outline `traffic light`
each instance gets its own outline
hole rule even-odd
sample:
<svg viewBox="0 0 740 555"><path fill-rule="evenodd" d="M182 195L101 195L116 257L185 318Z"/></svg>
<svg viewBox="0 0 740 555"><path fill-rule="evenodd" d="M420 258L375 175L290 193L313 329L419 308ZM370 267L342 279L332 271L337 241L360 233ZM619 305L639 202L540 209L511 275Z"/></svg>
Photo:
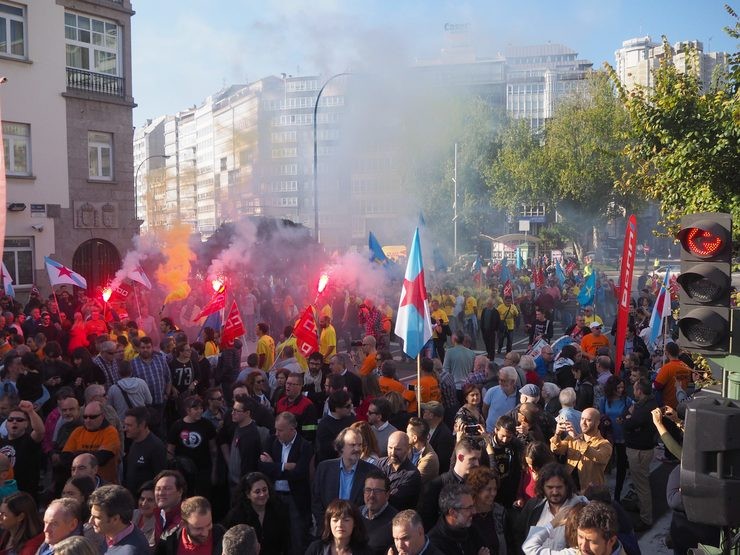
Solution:
<svg viewBox="0 0 740 555"><path fill-rule="evenodd" d="M681 244L681 274L677 279L680 289L679 345L687 351L721 356L728 354L730 343L730 329L731 325L730 302L732 243L732 217L725 213L701 213L682 217L678 238Z"/></svg>

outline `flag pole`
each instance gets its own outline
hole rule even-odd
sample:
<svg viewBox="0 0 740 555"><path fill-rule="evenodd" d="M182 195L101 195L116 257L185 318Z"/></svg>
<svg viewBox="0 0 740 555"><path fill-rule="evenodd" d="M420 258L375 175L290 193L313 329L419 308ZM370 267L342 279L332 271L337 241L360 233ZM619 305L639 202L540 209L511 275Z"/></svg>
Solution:
<svg viewBox="0 0 740 555"><path fill-rule="evenodd" d="M665 352L667 340L667 318L662 316L661 321L662 319L663 335L663 347L662 360L662 364L665 364L666 360L666 354Z"/></svg>
<svg viewBox="0 0 740 555"><path fill-rule="evenodd" d="M133 281L133 285L136 303L138 312L139 318L141 318L140 301L139 303L138 293L136 285L136 281L132 280L130 281Z"/></svg>
<svg viewBox="0 0 740 555"><path fill-rule="evenodd" d="M417 355L417 380L416 389L417 413L419 418L422 418L421 407L422 402L421 395L421 369L420 365L421 355L421 350Z"/></svg>

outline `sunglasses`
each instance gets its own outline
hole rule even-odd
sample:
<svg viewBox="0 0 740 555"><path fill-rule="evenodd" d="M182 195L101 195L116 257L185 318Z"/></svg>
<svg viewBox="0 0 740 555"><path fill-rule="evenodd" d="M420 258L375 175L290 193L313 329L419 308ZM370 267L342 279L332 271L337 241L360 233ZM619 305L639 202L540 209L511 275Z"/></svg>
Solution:
<svg viewBox="0 0 740 555"><path fill-rule="evenodd" d="M7 417L7 422L13 422L17 423L24 422L28 421L24 418L18 417L9 417L8 419Z"/></svg>
<svg viewBox="0 0 740 555"><path fill-rule="evenodd" d="M83 415L83 419L94 419L99 417L102 416L102 413L98 413L100 414L92 415Z"/></svg>

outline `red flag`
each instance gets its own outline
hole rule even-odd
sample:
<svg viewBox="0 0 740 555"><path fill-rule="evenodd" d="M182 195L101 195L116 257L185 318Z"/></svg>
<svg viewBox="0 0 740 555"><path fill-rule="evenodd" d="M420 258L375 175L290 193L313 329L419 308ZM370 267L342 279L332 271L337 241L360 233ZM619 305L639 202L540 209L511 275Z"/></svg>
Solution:
<svg viewBox="0 0 740 555"><path fill-rule="evenodd" d="M631 214L626 227L619 283L620 283L620 294L618 299L617 316L615 366L616 372L620 372L621 365L624 353L631 297L631 290L635 258L637 235L637 225L635 216Z"/></svg>
<svg viewBox="0 0 740 555"><path fill-rule="evenodd" d="M193 320L193 321L197 321L204 317L216 312L224 308L226 295L225 291L221 291L214 294L212 298L209 302Z"/></svg>
<svg viewBox="0 0 740 555"><path fill-rule="evenodd" d="M318 330L313 306L309 305L296 323L293 333L296 338L296 344L298 349L305 358L314 352L319 351L318 334Z"/></svg>
<svg viewBox="0 0 740 555"><path fill-rule="evenodd" d="M513 288L510 280L506 280L505 285L504 283L503 294L504 298L509 297L513 299Z"/></svg>
<svg viewBox="0 0 740 555"><path fill-rule="evenodd" d="M538 288L543 286L545 282L544 273L541 267L538 267L534 272L533 278L535 286L536 287Z"/></svg>
<svg viewBox="0 0 740 555"><path fill-rule="evenodd" d="M235 300L232 305L225 323L222 334L222 341L224 344L228 344L232 343L234 339L239 337L245 334L245 329Z"/></svg>

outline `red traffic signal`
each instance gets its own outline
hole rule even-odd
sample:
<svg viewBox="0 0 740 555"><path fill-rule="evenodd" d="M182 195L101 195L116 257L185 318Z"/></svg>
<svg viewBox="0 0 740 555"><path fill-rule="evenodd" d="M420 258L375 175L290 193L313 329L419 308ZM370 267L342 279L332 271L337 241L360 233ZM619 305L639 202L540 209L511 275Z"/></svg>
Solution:
<svg viewBox="0 0 740 555"><path fill-rule="evenodd" d="M732 245L731 240L730 229L716 221L708 219L704 219L695 222L681 229L678 235L680 241L683 249L692 255L702 259L706 259L716 257L721 255Z"/></svg>
<svg viewBox="0 0 740 555"><path fill-rule="evenodd" d="M732 235L732 221L730 215L725 213L703 213L684 216L681 222L681 229L678 235L681 245L681 273L676 280L681 289L679 296L680 300L679 338L678 344L687 351L705 354L725 355L729 352L731 331L730 306Z"/></svg>

